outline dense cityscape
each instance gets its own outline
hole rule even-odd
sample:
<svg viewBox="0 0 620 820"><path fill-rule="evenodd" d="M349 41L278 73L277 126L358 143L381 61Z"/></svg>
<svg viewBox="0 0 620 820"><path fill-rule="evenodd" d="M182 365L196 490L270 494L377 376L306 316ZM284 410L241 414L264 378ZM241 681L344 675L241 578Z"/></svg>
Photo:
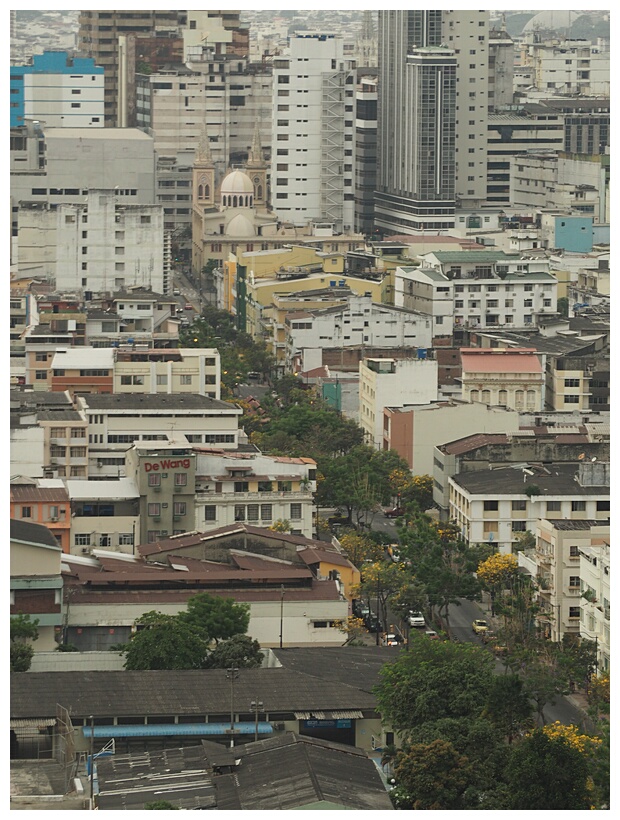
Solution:
<svg viewBox="0 0 620 820"><path fill-rule="evenodd" d="M610 806L610 23L607 11L322 10L10 11L10 666L10 810L608 810Z"/></svg>

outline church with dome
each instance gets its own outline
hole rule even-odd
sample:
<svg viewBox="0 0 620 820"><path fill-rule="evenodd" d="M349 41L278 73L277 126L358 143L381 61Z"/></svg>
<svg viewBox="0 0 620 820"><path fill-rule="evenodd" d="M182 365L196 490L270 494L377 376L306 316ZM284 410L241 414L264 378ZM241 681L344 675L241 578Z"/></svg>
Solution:
<svg viewBox="0 0 620 820"><path fill-rule="evenodd" d="M268 208L267 174L268 163L263 160L259 132L256 126L253 142L245 169L232 169L222 180L218 190L215 177L215 166L211 156L208 137L204 128L194 161L193 176L192 259L194 270L201 270L209 259L226 260L229 254L250 250L267 249L272 246L261 238L276 237L279 225L277 215Z"/></svg>

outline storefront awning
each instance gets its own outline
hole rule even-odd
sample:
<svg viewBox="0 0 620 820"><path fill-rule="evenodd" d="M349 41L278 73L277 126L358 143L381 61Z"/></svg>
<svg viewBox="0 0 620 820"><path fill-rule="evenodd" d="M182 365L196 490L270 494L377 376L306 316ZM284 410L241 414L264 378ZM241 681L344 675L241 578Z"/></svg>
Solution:
<svg viewBox="0 0 620 820"><path fill-rule="evenodd" d="M180 723L178 724L141 724L94 726L92 734L96 738L147 737L182 736L230 735L230 723ZM235 734L246 735L254 735L257 725L253 722L239 722L234 724ZM258 722L258 733L263 735L273 733L273 726L267 722ZM83 726L83 733L86 738L91 738L91 726Z"/></svg>
<svg viewBox="0 0 620 820"><path fill-rule="evenodd" d="M327 720L354 719L363 719L363 713L358 710L343 710L341 711L327 711L305 712L295 712L294 714L296 719L301 720L312 720L310 719Z"/></svg>

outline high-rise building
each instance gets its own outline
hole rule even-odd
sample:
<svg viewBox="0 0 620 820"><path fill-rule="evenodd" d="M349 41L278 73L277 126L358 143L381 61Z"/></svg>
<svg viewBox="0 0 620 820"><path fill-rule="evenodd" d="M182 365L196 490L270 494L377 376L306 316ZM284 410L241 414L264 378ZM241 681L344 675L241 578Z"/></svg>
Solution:
<svg viewBox="0 0 620 820"><path fill-rule="evenodd" d="M105 73L105 127L117 126L119 116L119 37L130 34L142 33L162 37L177 33L178 27L185 24L187 13L183 11L115 11L111 10L101 11L80 11L79 20L78 49L81 53L94 58L97 65L103 66Z"/></svg>
<svg viewBox="0 0 620 820"><path fill-rule="evenodd" d="M71 127L104 127L104 70L88 58L73 58L65 51L46 51L41 55L34 55L28 65L12 65L10 71L10 127L24 126L26 120L38 120L50 128Z"/></svg>
<svg viewBox="0 0 620 820"><path fill-rule="evenodd" d="M290 37L290 57L274 59L271 187L272 193L272 206L281 220L300 226L312 221L330 222L337 232L352 232L354 223L354 195L355 63L344 58L343 37L332 33L299 32Z"/></svg>
<svg viewBox="0 0 620 820"><path fill-rule="evenodd" d="M488 101L488 11L397 10L379 12L378 160L375 224L383 230L409 233L425 229L448 229L454 226L454 213L457 208L470 209L484 202L486 194L486 117Z"/></svg>

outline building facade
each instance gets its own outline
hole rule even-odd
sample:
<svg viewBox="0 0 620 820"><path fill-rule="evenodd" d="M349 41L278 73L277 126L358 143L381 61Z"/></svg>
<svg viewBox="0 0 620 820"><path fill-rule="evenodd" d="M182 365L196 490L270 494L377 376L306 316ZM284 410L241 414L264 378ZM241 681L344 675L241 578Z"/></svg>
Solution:
<svg viewBox="0 0 620 820"><path fill-rule="evenodd" d="M356 75L353 61L344 57L342 36L333 34L308 32L297 32L290 37L290 52L288 58L279 57L274 61L271 181L271 204L282 221L302 226L311 221L323 221L332 225L337 233L353 232L355 207L354 182L355 85Z"/></svg>

